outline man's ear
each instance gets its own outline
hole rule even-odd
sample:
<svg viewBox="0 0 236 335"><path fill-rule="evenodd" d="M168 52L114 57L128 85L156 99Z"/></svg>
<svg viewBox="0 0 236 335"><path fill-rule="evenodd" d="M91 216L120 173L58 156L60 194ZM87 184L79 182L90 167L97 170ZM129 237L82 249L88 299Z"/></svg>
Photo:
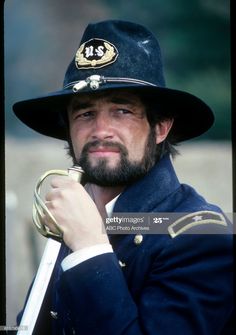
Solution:
<svg viewBox="0 0 236 335"><path fill-rule="evenodd" d="M156 134L156 144L158 144L164 141L166 138L173 124L174 120L175 119L166 119L156 124L155 128Z"/></svg>

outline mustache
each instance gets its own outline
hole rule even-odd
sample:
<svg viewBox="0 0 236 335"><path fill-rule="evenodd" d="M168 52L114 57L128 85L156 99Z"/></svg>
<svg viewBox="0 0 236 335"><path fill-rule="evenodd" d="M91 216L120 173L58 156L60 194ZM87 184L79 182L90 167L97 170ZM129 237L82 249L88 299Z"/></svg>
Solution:
<svg viewBox="0 0 236 335"><path fill-rule="evenodd" d="M118 148L121 153L126 156L128 155L128 152L125 146L120 143L116 142L95 140L96 141L86 143L83 148L82 151L81 155L87 154L91 148L94 149L101 147L106 148Z"/></svg>

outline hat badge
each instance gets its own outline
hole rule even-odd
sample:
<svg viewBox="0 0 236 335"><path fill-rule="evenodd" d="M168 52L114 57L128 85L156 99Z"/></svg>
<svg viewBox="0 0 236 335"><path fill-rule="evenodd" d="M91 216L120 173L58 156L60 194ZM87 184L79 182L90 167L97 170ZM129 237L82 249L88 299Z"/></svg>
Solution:
<svg viewBox="0 0 236 335"><path fill-rule="evenodd" d="M95 38L87 41L80 46L76 53L75 58L75 63L77 68L79 69L100 68L108 65L116 61L118 54L117 48L111 43L107 41L102 39Z"/></svg>

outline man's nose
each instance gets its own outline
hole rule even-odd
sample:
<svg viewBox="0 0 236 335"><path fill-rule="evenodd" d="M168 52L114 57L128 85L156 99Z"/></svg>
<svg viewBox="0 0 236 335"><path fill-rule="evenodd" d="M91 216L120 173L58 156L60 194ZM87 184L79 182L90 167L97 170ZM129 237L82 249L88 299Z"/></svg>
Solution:
<svg viewBox="0 0 236 335"><path fill-rule="evenodd" d="M92 135L93 139L103 140L105 139L112 138L113 136L113 130L112 121L108 114L104 113L99 113L94 121L93 131Z"/></svg>

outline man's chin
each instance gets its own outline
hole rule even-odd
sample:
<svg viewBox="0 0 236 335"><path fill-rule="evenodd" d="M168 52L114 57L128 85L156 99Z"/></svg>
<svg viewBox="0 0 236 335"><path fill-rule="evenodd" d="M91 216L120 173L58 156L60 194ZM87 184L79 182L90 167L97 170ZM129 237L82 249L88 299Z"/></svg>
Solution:
<svg viewBox="0 0 236 335"><path fill-rule="evenodd" d="M114 158L108 157L110 158L105 158L89 159L89 165L94 169L101 167L101 165L106 169L111 171L117 168L120 163L120 158Z"/></svg>

